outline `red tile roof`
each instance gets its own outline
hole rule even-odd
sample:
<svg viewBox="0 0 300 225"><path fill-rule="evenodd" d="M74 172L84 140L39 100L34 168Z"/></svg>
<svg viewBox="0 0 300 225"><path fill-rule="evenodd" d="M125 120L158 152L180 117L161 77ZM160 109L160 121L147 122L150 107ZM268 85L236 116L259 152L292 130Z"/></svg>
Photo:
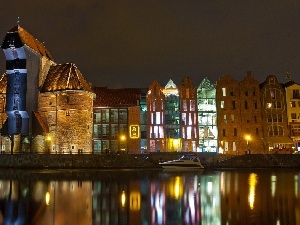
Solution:
<svg viewBox="0 0 300 225"><path fill-rule="evenodd" d="M96 93L96 98L94 101L94 107L128 107L140 105L137 103L140 101L141 89L139 88L134 88L114 89L107 89L107 87L95 87L93 88L95 95Z"/></svg>
<svg viewBox="0 0 300 225"><path fill-rule="evenodd" d="M69 90L80 90L89 92L93 92L92 88L91 87L86 81L83 76L75 65L75 64L71 63L68 63L64 64L52 65L49 70L43 85L42 86L40 90L41 93L48 92L58 91Z"/></svg>

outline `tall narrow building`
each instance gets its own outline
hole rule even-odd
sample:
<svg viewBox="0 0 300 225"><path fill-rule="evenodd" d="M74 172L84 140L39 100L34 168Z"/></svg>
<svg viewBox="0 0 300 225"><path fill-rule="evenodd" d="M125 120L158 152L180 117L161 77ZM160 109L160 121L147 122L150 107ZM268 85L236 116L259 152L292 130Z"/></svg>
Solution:
<svg viewBox="0 0 300 225"><path fill-rule="evenodd" d="M241 126L240 108L241 106L239 82L229 75L225 75L218 80L216 84L216 90L217 112L217 119L219 139L219 153L230 154L238 154L243 151L242 146L242 142L243 138L241 134L243 133Z"/></svg>
<svg viewBox="0 0 300 225"><path fill-rule="evenodd" d="M284 153L291 152L294 145L294 142L290 139L289 135L290 135L288 127L287 109L285 91L274 75L269 75L264 82L260 85L261 91L262 110L263 128L264 135L265 151L272 153Z"/></svg>
<svg viewBox="0 0 300 225"><path fill-rule="evenodd" d="M179 89L180 104L181 122L182 149L183 153L184 152L192 151L190 152L196 152L198 148L198 121L197 116L198 118L197 111L197 89L189 76L185 76L180 84Z"/></svg>
<svg viewBox="0 0 300 225"><path fill-rule="evenodd" d="M290 81L286 83L285 82L284 86L286 97L287 111L288 127L289 125L290 135L291 139L293 140L295 144L295 148L296 152L300 152L300 84L298 84L292 81Z"/></svg>
<svg viewBox="0 0 300 225"><path fill-rule="evenodd" d="M197 90L197 95L198 115L199 137L199 152L218 152L218 138L217 119L216 96L216 86L209 81L207 77L205 77L200 84Z"/></svg>
<svg viewBox="0 0 300 225"><path fill-rule="evenodd" d="M240 101L241 102L240 106L241 130L243 132L238 135L242 143L242 149L246 150L247 152L252 154L259 153L265 153L263 143L263 134L262 121L261 106L259 82L255 80L251 72L252 71L248 71L246 75L239 85Z"/></svg>
<svg viewBox="0 0 300 225"><path fill-rule="evenodd" d="M165 151L165 121L164 123L165 115L165 96L163 92L163 88L157 81L153 81L151 85L149 87L147 98L147 122L148 126L147 133L147 141L148 151L152 152Z"/></svg>
<svg viewBox="0 0 300 225"><path fill-rule="evenodd" d="M179 151L181 148L181 131L180 126L181 128L180 121L180 100L177 86L176 86L172 80L169 80L169 81L163 90L163 92L165 96L165 121L166 143L166 151Z"/></svg>

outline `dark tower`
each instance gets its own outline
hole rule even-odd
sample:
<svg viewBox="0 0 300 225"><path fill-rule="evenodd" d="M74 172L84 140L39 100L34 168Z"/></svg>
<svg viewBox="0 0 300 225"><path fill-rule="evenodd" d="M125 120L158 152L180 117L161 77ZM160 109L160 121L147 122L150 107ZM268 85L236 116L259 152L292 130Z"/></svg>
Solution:
<svg viewBox="0 0 300 225"><path fill-rule="evenodd" d="M6 93L6 113L8 117L6 123L8 135L15 135L19 134L26 135L31 132L31 113L38 110L38 99L39 77L42 56L52 61L51 56L44 46L25 30L18 25L6 33L1 47L4 52L6 60L7 86Z"/></svg>

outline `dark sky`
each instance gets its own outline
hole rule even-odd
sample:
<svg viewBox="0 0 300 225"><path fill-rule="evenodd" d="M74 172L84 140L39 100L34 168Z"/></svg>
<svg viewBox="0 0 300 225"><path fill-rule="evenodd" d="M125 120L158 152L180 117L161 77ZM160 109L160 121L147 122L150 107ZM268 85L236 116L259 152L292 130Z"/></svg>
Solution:
<svg viewBox="0 0 300 225"><path fill-rule="evenodd" d="M300 0L294 0L171 0L138 0L134 1L126 0L65 0L61 1L45 0L10 0L1 2L0 32L2 41L7 31L16 25L18 16L20 17L20 25L46 46L57 63L74 62L88 82L92 82L94 86L106 86L110 88L133 87L148 87L154 79L164 86L171 78L178 86L185 75L189 75L197 86L206 75L213 82L225 74L229 74L238 80L242 80L247 71L251 70L257 80L262 83L268 75L275 74L280 82L284 82L288 70L295 82L300 83ZM5 71L5 61L3 51L0 55L0 71Z"/></svg>

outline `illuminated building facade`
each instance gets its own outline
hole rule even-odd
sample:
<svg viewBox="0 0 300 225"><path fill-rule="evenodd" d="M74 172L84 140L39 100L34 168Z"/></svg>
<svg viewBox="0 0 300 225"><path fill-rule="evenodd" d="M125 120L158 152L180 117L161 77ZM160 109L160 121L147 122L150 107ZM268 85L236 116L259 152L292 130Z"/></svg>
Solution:
<svg viewBox="0 0 300 225"><path fill-rule="evenodd" d="M189 151L196 152L198 147L198 143L199 137L198 138L199 131L198 133L197 106L197 89L189 76L185 76L179 87L180 106L181 122L182 151L186 152Z"/></svg>
<svg viewBox="0 0 300 225"><path fill-rule="evenodd" d="M188 76L185 76L178 88L171 79L164 88L156 81L155 81L150 85L147 97L148 133L148 148L150 152L163 151L173 151L196 152L198 145L198 132L197 109L197 96L196 87Z"/></svg>
<svg viewBox="0 0 300 225"><path fill-rule="evenodd" d="M145 90L137 88L121 89L108 89L105 87L95 87L93 89L97 96L94 102L93 117L93 153L101 153L116 152L120 150L123 152L140 153L141 148L145 149L145 125L143 125L144 121L145 107Z"/></svg>
<svg viewBox="0 0 300 225"><path fill-rule="evenodd" d="M242 145L241 141L242 139L240 111L241 103L239 96L239 81L235 80L229 75L225 75L218 80L216 84L216 91L217 113L217 120L219 139L219 153L235 154L242 149Z"/></svg>
<svg viewBox="0 0 300 225"><path fill-rule="evenodd" d="M287 106L287 114L288 124L290 132L290 136L296 144L296 149L299 153L300 149L300 85L292 81L290 81L285 84L284 84Z"/></svg>
<svg viewBox="0 0 300 225"><path fill-rule="evenodd" d="M152 152L161 151L165 151L165 126L164 122L165 116L165 96L163 92L163 88L157 81L153 81L151 85L150 84L149 89L147 97L147 122L148 126L147 133L147 140L148 151Z"/></svg>
<svg viewBox="0 0 300 225"><path fill-rule="evenodd" d="M263 136L261 112L261 107L259 83L252 76L251 72L248 72L241 82L234 80L231 76L227 75L218 80L216 88L217 88L217 110L219 138L219 152L229 154L262 153L263 147Z"/></svg>
<svg viewBox="0 0 300 225"><path fill-rule="evenodd" d="M198 117L199 133L199 152L217 152L218 150L217 145L218 147L218 137L217 122L216 99L216 89L215 84L213 84L205 77L198 87L197 92Z"/></svg>
<svg viewBox="0 0 300 225"><path fill-rule="evenodd" d="M165 94L165 119L166 141L166 145L167 151L177 151L181 145L181 141L180 118L180 100L177 86L176 86L172 80L170 80L167 84L163 90L164 96Z"/></svg>
<svg viewBox="0 0 300 225"><path fill-rule="evenodd" d="M294 142L289 136L287 109L286 98L285 90L280 83L279 84L275 75L269 75L266 79L264 83L261 84L262 117L263 121L264 135L263 134L266 150L267 152L274 153L290 153L294 146Z"/></svg>
<svg viewBox="0 0 300 225"><path fill-rule="evenodd" d="M92 112L94 95L90 86L85 80L74 64L67 64L57 65L45 46L36 39L29 33L18 25L6 33L1 47L6 58L6 73L1 76L1 118L2 122L1 131L1 149L5 152L32 152L63 153L76 152L80 150L83 152L91 152L92 126Z"/></svg>
<svg viewBox="0 0 300 225"><path fill-rule="evenodd" d="M239 85L240 91L239 90L241 103L240 107L241 133L240 140L242 144L242 149L247 151L252 154L253 153L267 153L263 151L263 134L261 104L259 82L255 80L251 72L249 70L246 75Z"/></svg>

